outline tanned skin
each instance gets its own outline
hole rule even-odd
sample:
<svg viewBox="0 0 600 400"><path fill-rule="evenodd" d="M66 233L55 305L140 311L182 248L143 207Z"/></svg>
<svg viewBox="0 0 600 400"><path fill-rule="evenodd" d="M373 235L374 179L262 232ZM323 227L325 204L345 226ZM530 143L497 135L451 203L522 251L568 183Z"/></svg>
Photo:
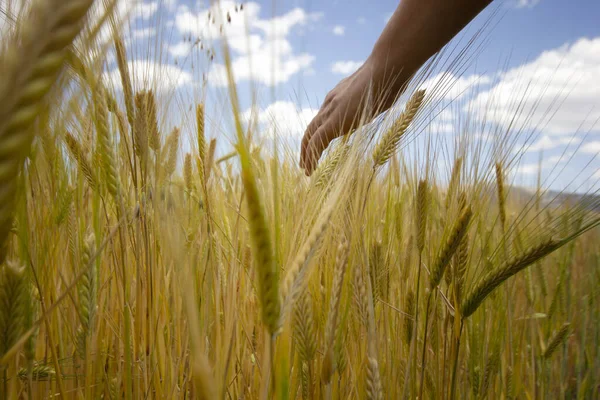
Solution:
<svg viewBox="0 0 600 400"><path fill-rule="evenodd" d="M445 45L493 0L402 0L376 42L370 55L364 63L356 72L340 81L336 87L328 93L318 113L307 127L301 145L300 167L304 168L307 176L313 172L321 155L331 141L340 136L353 131L362 123L370 122L374 117L390 108L401 93L410 77L433 55Z"/></svg>

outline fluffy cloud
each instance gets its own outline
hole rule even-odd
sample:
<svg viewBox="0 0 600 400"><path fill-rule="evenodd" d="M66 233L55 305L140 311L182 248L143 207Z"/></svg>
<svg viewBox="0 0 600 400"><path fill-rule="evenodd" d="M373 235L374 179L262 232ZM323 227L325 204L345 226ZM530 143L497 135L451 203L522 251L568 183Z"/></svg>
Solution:
<svg viewBox="0 0 600 400"><path fill-rule="evenodd" d="M577 145L581 141L579 138L571 137L551 137L547 135L544 135L537 141L529 146L526 151L529 152L533 152L545 150L550 150L556 148L560 146L571 145Z"/></svg>
<svg viewBox="0 0 600 400"><path fill-rule="evenodd" d="M573 154L572 152L566 152L568 153L553 156L542 159L541 162L529 163L522 164L517 167L515 171L516 175L537 175L540 171L540 167L542 171L546 171L551 170L560 164L563 164L569 161ZM555 170L555 174L559 174L563 171L559 170Z"/></svg>
<svg viewBox="0 0 600 400"><path fill-rule="evenodd" d="M345 27L340 25L336 25L332 30L333 34L337 36L343 36L345 33Z"/></svg>
<svg viewBox="0 0 600 400"><path fill-rule="evenodd" d="M592 141L582 145L580 151L584 153L593 154L600 153L600 141Z"/></svg>
<svg viewBox="0 0 600 400"><path fill-rule="evenodd" d="M363 61L338 61L333 63L331 67L332 72L337 74L348 75L352 73L358 69L363 63Z"/></svg>
<svg viewBox="0 0 600 400"><path fill-rule="evenodd" d="M195 13L185 6L179 7L175 19L175 25L181 33L192 35L206 41L217 40L226 38L234 55L232 65L235 78L238 82L252 79L262 84L269 85L285 82L298 72L309 69L315 57L307 53L296 54L287 38L295 27L301 27L320 18L321 14L311 14L298 7L285 14L268 19L260 19L260 5L254 2L244 3L243 12L235 2L226 0L214 4L209 8ZM214 62L209 73L209 82L216 86L227 86L225 65ZM172 55L183 55L185 48L181 43L169 49Z"/></svg>
<svg viewBox="0 0 600 400"><path fill-rule="evenodd" d="M132 77L132 84L135 89L150 88L158 92L167 92L194 83L191 74L175 66L171 65L157 63L150 61L143 61L139 60L128 62L129 71ZM120 75L118 69L114 69L104 74L104 79L114 88L119 90L122 88Z"/></svg>
<svg viewBox="0 0 600 400"><path fill-rule="evenodd" d="M296 105L289 101L277 101L262 109L248 109L242 114L242 118L246 121L256 122L259 126L261 130L271 137L275 136L289 138L300 138L308 124L316 114L318 110L307 108L298 109Z"/></svg>
<svg viewBox="0 0 600 400"><path fill-rule="evenodd" d="M474 74L467 76L457 76L448 72L440 73L426 80L421 84L421 88L427 90L429 96L451 100L458 99L471 90L478 88L480 86L489 84L491 80L488 76Z"/></svg>
<svg viewBox="0 0 600 400"><path fill-rule="evenodd" d="M540 2L540 0L515 0L514 5L517 8L532 8Z"/></svg>
<svg viewBox="0 0 600 400"><path fill-rule="evenodd" d="M573 43L543 53L533 61L511 69L500 74L497 82L489 89L478 94L468 106L479 110L487 120L504 125L511 123L516 127L538 127L546 134L563 134L593 129L598 130L600 126L592 124L600 118L600 78L600 37L592 39L582 38ZM517 114L518 109L523 111Z"/></svg>
<svg viewBox="0 0 600 400"><path fill-rule="evenodd" d="M148 27L146 28L136 29L131 32L133 38L136 39L143 39L152 37L156 35L156 28Z"/></svg>
<svg viewBox="0 0 600 400"><path fill-rule="evenodd" d="M266 85L275 85L287 81L298 72L307 68L314 62L314 56L305 53L297 55L293 54L291 46L287 40L280 39L270 41L251 54L240 56L234 59L232 63L233 74L237 81L253 80ZM209 72L209 81L216 86L226 86L228 85L225 65L215 63Z"/></svg>

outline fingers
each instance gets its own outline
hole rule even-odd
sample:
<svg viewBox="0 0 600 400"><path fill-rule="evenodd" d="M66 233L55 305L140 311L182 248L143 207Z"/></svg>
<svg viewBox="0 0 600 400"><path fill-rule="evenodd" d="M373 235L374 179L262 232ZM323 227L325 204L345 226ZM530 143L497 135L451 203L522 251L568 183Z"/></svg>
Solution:
<svg viewBox="0 0 600 400"><path fill-rule="evenodd" d="M312 137L317 130L322 124L329 116L332 108L328 107L328 103L323 105L323 106L317 115L313 119L309 124L304 134L301 145L300 167L305 169L306 151L309 143Z"/></svg>
<svg viewBox="0 0 600 400"><path fill-rule="evenodd" d="M306 150L304 163L305 173L308 175L312 174L318 163L318 161L323 151L327 148L331 141L338 137L342 134L343 130L339 129L341 128L339 121L331 116L316 130L309 142Z"/></svg>

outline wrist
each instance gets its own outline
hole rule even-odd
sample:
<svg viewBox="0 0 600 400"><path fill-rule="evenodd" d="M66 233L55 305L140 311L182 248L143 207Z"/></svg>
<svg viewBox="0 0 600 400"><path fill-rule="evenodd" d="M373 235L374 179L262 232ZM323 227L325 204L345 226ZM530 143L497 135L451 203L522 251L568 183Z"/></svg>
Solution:
<svg viewBox="0 0 600 400"><path fill-rule="evenodd" d="M370 75L376 102L381 111L385 110L391 106L402 91L414 72L404 65L398 56L391 54L386 54L375 48L361 68L368 70Z"/></svg>

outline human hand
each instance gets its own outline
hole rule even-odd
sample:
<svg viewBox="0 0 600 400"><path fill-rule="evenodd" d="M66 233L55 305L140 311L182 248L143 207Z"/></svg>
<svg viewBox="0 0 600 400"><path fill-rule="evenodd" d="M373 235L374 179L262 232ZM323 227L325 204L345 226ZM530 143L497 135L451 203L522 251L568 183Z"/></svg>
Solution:
<svg viewBox="0 0 600 400"><path fill-rule="evenodd" d="M309 175L314 171L321 155L331 141L338 137L349 133L358 127L363 112L368 109L366 102L370 88L373 87L374 70L371 63L367 60L356 72L340 81L336 87L328 93L318 113L307 127L301 145L300 166L305 169L305 173Z"/></svg>

